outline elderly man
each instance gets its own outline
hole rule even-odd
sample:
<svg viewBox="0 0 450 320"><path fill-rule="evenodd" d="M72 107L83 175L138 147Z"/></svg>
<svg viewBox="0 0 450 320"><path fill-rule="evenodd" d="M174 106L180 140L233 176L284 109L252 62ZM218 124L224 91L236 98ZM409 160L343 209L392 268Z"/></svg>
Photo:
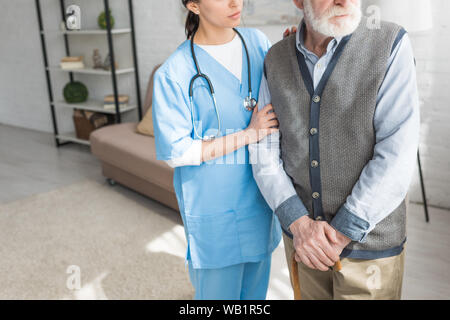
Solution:
<svg viewBox="0 0 450 320"><path fill-rule="evenodd" d="M409 38L404 29L396 24L381 21L381 28L375 29L362 14L359 0L294 0L294 4L305 13L297 32L272 47L265 60L265 73L260 90L259 107L272 103L278 118L280 131L249 147L255 178L266 200L275 212L282 226L286 255L293 282L292 257L297 261L301 295L305 299L400 299L404 264L404 247L406 240L406 197L414 169L418 145L420 120L414 58ZM340 259L342 270L331 268Z"/></svg>

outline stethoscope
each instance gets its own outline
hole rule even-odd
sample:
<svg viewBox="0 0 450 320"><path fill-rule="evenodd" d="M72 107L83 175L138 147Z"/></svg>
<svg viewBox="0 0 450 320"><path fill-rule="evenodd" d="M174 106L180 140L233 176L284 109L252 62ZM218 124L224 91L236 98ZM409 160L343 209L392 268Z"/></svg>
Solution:
<svg viewBox="0 0 450 320"><path fill-rule="evenodd" d="M216 100L214 88L208 76L200 71L200 68L195 54L194 45L194 40L195 32L191 38L190 42L191 48L191 52L195 65L197 72L197 74L191 79L189 87L189 93L190 105L192 121L193 126L195 135L200 139L205 141L209 141L214 139L220 134L221 130L221 122ZM197 132L194 121L193 87L195 80L199 78L202 78L206 80L208 84L213 103L217 118L218 124L218 129L216 135L204 136L200 136ZM251 75L251 70L250 59L247 46L245 41L243 37L237 30L233 28L242 41L246 53L248 70L248 86L249 90L248 95L244 100L243 104L246 110L251 111L256 107L257 103L256 99L252 98Z"/></svg>

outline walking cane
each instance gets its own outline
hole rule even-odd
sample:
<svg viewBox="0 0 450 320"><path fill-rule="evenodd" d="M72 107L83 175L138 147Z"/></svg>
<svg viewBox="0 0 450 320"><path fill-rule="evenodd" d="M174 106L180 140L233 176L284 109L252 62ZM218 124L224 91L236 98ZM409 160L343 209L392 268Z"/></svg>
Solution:
<svg viewBox="0 0 450 320"><path fill-rule="evenodd" d="M296 260L295 259L295 250L292 255L291 261L292 279L292 285L294 292L294 300L301 300L300 283L298 273L298 264ZM334 268L334 270L339 271L342 269L341 261L339 260L335 263Z"/></svg>

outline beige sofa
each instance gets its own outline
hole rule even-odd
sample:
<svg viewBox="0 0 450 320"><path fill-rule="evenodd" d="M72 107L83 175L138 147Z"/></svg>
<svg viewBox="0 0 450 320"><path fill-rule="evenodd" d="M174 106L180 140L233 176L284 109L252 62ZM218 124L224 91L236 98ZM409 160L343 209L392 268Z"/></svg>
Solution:
<svg viewBox="0 0 450 320"><path fill-rule="evenodd" d="M137 132L138 123L122 123L108 126L98 129L90 134L91 152L100 160L103 174L111 185L118 183L134 190L166 205L178 211L178 206L173 186L173 169L164 162L156 160L155 142L154 137L142 134ZM157 66L151 76L148 84L145 103L144 102L143 114L146 114L151 105L153 85L153 76Z"/></svg>

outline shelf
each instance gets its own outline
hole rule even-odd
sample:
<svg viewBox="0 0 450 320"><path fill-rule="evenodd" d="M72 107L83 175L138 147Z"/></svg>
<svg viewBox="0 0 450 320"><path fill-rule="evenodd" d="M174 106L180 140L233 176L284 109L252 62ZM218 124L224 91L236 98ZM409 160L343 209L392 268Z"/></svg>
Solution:
<svg viewBox="0 0 450 320"><path fill-rule="evenodd" d="M113 115L116 123L121 123L123 114L134 110L138 112L139 119L142 119L142 109L138 69L134 17L132 0L128 0L128 9L130 25L122 28L116 28L106 30L97 25L93 25L84 29L78 30L66 30L62 21L66 20L64 0L59 1L59 8L62 13L60 17L53 20L54 25L54 29L44 30L44 24L41 7L41 0L35 0L40 40L50 105L54 133L57 147L72 142L86 145L90 145L89 141L76 138L76 132L65 132L58 134L58 126L57 111L61 111L64 109L69 112L74 109L87 110L100 113L106 115ZM115 68L114 73L110 70L98 69L94 69L92 64L84 64L85 68L71 69L65 69L61 68L60 61L55 61L52 66L48 61L46 35L59 40L64 40L65 52L65 56L70 57L71 55L70 41L74 40L72 36L93 36L92 40L94 45L96 40L101 40L100 35L106 38L108 51L112 60L111 63L114 66L117 60L114 53L114 43L117 38L113 35L125 35L124 40L130 39L131 44L133 64L124 63L122 68ZM136 97L136 101L135 105L129 105L125 108L120 108L120 103L117 113L115 107L111 110L104 109L104 103L102 98L89 100L83 103L68 103L62 98L58 101L54 101L53 94L52 79L53 74L49 71L65 72L54 76L63 77L70 76L70 81L74 81L74 77L81 74L103 76L107 76L110 78L104 78L96 79L96 81L112 81L112 91L118 96L119 88L119 81L118 76L123 75L133 75L135 79ZM104 12L109 12L109 0L103 0Z"/></svg>
<svg viewBox="0 0 450 320"><path fill-rule="evenodd" d="M97 29L90 29L92 30L88 30L68 31L60 31L60 33L70 35L105 35L107 34L107 30ZM112 29L111 32L113 34L124 34L131 33L131 28L123 28L121 29Z"/></svg>
<svg viewBox="0 0 450 320"><path fill-rule="evenodd" d="M89 30L65 31L55 30L51 30L43 31L40 33L45 34L53 34L58 33L56 34L73 35L106 35L107 31L106 30L98 29L91 29ZM115 29L111 30L112 35L113 34L124 34L131 33L131 28L123 28L121 29Z"/></svg>
<svg viewBox="0 0 450 320"><path fill-rule="evenodd" d="M71 132L67 133L63 133L55 136L59 139L74 142L90 146L90 141L77 138L75 132Z"/></svg>
<svg viewBox="0 0 450 320"><path fill-rule="evenodd" d="M116 110L115 109L111 110L107 110L103 108L103 101L95 100L89 100L83 103L68 103L64 101L56 101L55 104L56 107L65 108L79 109L86 110L103 113L110 114L116 114ZM135 105L129 105L128 107L124 108L120 108L120 113L124 113L135 109L138 107Z"/></svg>
<svg viewBox="0 0 450 320"><path fill-rule="evenodd" d="M61 67L57 66L52 66L48 68L48 69L52 71L57 71L68 72L84 74L100 75L109 76L111 75L111 71L106 70L89 68L79 69L62 69ZM126 74L128 73L132 73L136 70L133 68L125 68L121 69L116 69L116 75Z"/></svg>

